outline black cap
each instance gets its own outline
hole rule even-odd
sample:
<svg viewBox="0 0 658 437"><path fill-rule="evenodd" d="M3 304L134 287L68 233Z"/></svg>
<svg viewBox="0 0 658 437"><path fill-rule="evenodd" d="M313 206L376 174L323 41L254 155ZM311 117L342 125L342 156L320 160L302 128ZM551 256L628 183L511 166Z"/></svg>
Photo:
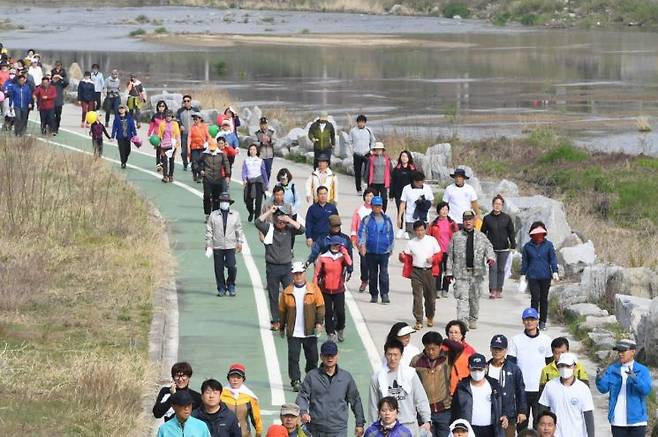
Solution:
<svg viewBox="0 0 658 437"><path fill-rule="evenodd" d="M495 348L506 349L508 346L508 342L507 338L503 335L496 335L491 339L490 346L491 348Z"/></svg>
<svg viewBox="0 0 658 437"><path fill-rule="evenodd" d="M485 369L486 367L486 361L485 357L481 354L477 353L472 355L469 359L469 368L478 369Z"/></svg>
<svg viewBox="0 0 658 437"><path fill-rule="evenodd" d="M261 123L268 123L268 119L265 117L261 117L259 121Z"/></svg>
<svg viewBox="0 0 658 437"><path fill-rule="evenodd" d="M192 404L193 402L192 398L190 394L187 390L179 390L171 396L171 405L186 406Z"/></svg>
<svg viewBox="0 0 658 437"><path fill-rule="evenodd" d="M325 341L322 345L321 347L320 354L324 356L333 356L337 355L338 351L337 344L332 341Z"/></svg>

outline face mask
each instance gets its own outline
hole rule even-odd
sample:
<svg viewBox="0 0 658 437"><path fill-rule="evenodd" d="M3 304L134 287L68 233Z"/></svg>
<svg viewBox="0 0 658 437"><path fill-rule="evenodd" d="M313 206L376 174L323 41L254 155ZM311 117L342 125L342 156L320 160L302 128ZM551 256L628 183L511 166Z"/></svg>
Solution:
<svg viewBox="0 0 658 437"><path fill-rule="evenodd" d="M560 377L564 379L572 378L574 370L570 368L561 367L559 370Z"/></svg>
<svg viewBox="0 0 658 437"><path fill-rule="evenodd" d="M223 210L225 211L229 209L230 203L228 202L220 202L219 206L221 210Z"/></svg>
<svg viewBox="0 0 658 437"><path fill-rule="evenodd" d="M470 372L470 375L473 380L477 382L478 382L485 378L485 374L484 370L474 370Z"/></svg>

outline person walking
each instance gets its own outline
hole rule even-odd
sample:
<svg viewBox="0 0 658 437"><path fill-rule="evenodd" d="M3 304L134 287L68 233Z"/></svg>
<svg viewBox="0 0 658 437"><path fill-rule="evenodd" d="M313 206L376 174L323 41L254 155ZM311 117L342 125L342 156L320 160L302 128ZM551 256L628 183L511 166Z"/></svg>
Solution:
<svg viewBox="0 0 658 437"><path fill-rule="evenodd" d="M538 312L533 308L526 308L521 315L524 327L524 332L514 336L509 346L508 359L518 365L522 372L525 386L525 392L527 405L525 409L527 416L526 420L517 425L517 430L521 431L527 428L531 412L534 424L538 415L539 384L542 368L552 360L552 354L550 348L551 338L538 329Z"/></svg>
<svg viewBox="0 0 658 437"><path fill-rule="evenodd" d="M388 189L390 188L392 167L390 158L385 152L385 145L381 142L376 142L368 159L366 170L366 180L369 188L373 190L376 196L382 197L383 203L383 210L386 212L388 200Z"/></svg>
<svg viewBox="0 0 658 437"><path fill-rule="evenodd" d="M413 437L411 431L399 422L398 418L399 412L399 405L396 398L391 396L387 396L379 400L377 407L379 412L378 420L372 423L365 432L365 437Z"/></svg>
<svg viewBox="0 0 658 437"><path fill-rule="evenodd" d="M10 68L9 71L8 77L2 85L2 90L5 95L5 99L2 103L2 111L4 118L2 129L8 132L15 128L15 114L12 95L18 82L15 68Z"/></svg>
<svg viewBox="0 0 658 437"><path fill-rule="evenodd" d="M175 153L181 143L181 137L179 125L174 119L174 115L172 111L168 110L165 114L165 119L160 122L157 135L160 139L160 147L159 145L162 171L163 176L162 181L166 183L173 182L174 167Z"/></svg>
<svg viewBox="0 0 658 437"><path fill-rule="evenodd" d="M193 374L193 370L190 364L186 362L177 362L172 366L171 371L172 382L168 385L161 388L158 394L154 405L152 409L153 416L157 419L162 418L166 422L173 418L175 414L172 404L172 395L178 392L188 392L192 400L192 407L196 408L201 405L201 395L189 387L190 380Z"/></svg>
<svg viewBox="0 0 658 437"><path fill-rule="evenodd" d="M191 95L187 94L182 97L182 106L176 111L176 119L179 124L181 132L181 142L183 146L181 149L181 157L183 165L183 171L187 171L188 167L188 159L192 159L188 155L187 147L190 130L193 123L192 114L196 111L192 106L192 99Z"/></svg>
<svg viewBox="0 0 658 437"><path fill-rule="evenodd" d="M311 141L313 145L314 157L313 169L318 168L318 162L321 155L325 155L329 167L330 163L330 158L336 143L335 129L332 123L328 122L328 114L326 111L322 111L319 115L318 119L309 126L308 137Z"/></svg>
<svg viewBox="0 0 658 437"><path fill-rule="evenodd" d="M372 213L364 218L359 227L358 235L359 253L365 258L368 265L369 279L369 291L371 296L370 303L377 303L379 295L383 304L390 304L389 291L389 281L388 268L389 258L393 250L394 242L394 232L393 225L390 219L383 211L383 199L376 195L372 200Z"/></svg>
<svg viewBox="0 0 658 437"><path fill-rule="evenodd" d="M350 407L355 418L355 437L361 437L364 433L365 417L360 395L355 380L348 371L338 366L339 353L336 343L330 340L323 343L320 349L321 365L307 372L295 402L300 408L302 422L306 423L313 437L348 437L348 407Z"/></svg>
<svg viewBox="0 0 658 437"><path fill-rule="evenodd" d="M391 327L387 335L385 342L396 340L400 342L403 347L403 351L401 359L401 365L409 366L414 357L422 352L415 345L411 343L411 334L418 332L406 322L396 322ZM384 355L382 363L386 364L386 358Z"/></svg>
<svg viewBox="0 0 658 437"><path fill-rule="evenodd" d="M461 320L450 320L445 327L445 332L446 338L441 350L447 353L452 351L452 364L450 382L450 390L453 395L458 383L461 379L468 377L469 373L468 363L470 356L476 353L475 349L467 342L465 338L468 328L465 322Z"/></svg>
<svg viewBox="0 0 658 437"><path fill-rule="evenodd" d="M300 418L301 413L298 405L294 403L284 403L280 409L280 419L287 432L287 437L310 437L311 435L306 424L301 423Z"/></svg>
<svg viewBox="0 0 658 437"><path fill-rule="evenodd" d="M285 289L289 287L292 281L291 270L291 265L293 257L292 246L293 236L302 234L305 230L301 224L291 218L279 208L274 206L255 220L255 227L264 235L263 242L265 249L266 272L267 286L271 316L271 330L276 331L281 329L281 322L287 323L280 318L280 305L279 286ZM324 315L324 303L323 305L323 317Z"/></svg>
<svg viewBox="0 0 658 437"><path fill-rule="evenodd" d="M317 191L319 187L325 187L328 191L328 196L327 201L335 205L338 199L338 178L329 167L329 155L322 154L317 157L317 165L308 178L306 182L306 198L308 203L317 202Z"/></svg>
<svg viewBox="0 0 658 437"><path fill-rule="evenodd" d="M374 197L374 193L371 189L367 188L363 192L363 199L364 203L354 211L352 218L351 229L351 238L353 246L358 246L358 231L362 221L366 216L370 215L372 211L371 202ZM359 292L363 294L368 286L369 277L367 261L365 257L359 253L360 278L361 282L359 288Z"/></svg>
<svg viewBox="0 0 658 437"><path fill-rule="evenodd" d="M56 135L59 131L61 123L62 111L64 103L64 90L68 87L69 83L68 79L58 74L53 74L51 80L51 86L55 88L56 92L56 96L54 106L54 119L53 123L54 127L53 135Z"/></svg>
<svg viewBox="0 0 658 437"><path fill-rule="evenodd" d="M240 253L245 240L239 213L230 209L230 205L234 203L228 192L224 192L219 195L219 209L212 212L207 220L205 237L206 243L206 251L208 256L213 255L214 269L218 296L223 297L227 294L232 297L236 297L236 277L237 273L236 260L236 252ZM228 275L225 279L224 272L226 267Z"/></svg>
<svg viewBox="0 0 658 437"><path fill-rule="evenodd" d="M495 255L492 245L485 235L473 227L476 216L475 212L467 209L463 214L463 230L454 235L448 250L448 260L446 266L446 275L451 282L454 278L454 294L457 301L457 318L464 321L468 321L469 329L476 329L479 316L479 302L487 271L485 265L495 266Z"/></svg>
<svg viewBox="0 0 658 437"><path fill-rule="evenodd" d="M226 121L230 121L230 132L237 132L237 128L241 126L241 122L237 112L232 106L228 106L222 114L218 115L217 120L220 126Z"/></svg>
<svg viewBox="0 0 658 437"><path fill-rule="evenodd" d="M407 234L413 234L413 223L418 220L428 223L428 214L432 204L434 197L431 187L424 183L425 179L425 175L420 171L416 171L412 173L412 180L411 184L404 187L400 199L400 205L398 209L398 228L404 229Z"/></svg>
<svg viewBox="0 0 658 437"><path fill-rule="evenodd" d="M199 163L203 152L206 147L206 144L209 144L211 139L209 134L207 125L203 121L203 116L198 112L193 112L191 116L193 121L193 123L189 130L187 138L187 155L191 163L193 180L197 183L201 183L202 180L200 172ZM228 175L230 176L231 172L229 167Z"/></svg>
<svg viewBox="0 0 658 437"><path fill-rule="evenodd" d="M499 194L492 199L492 211L484 217L480 231L486 235L492 244L496 257L496 264L489 269L489 287L490 299L497 299L502 298L502 294L504 283L507 263L510 252L516 249L515 231L513 222L511 217L502 211L506 200Z"/></svg>
<svg viewBox="0 0 658 437"><path fill-rule="evenodd" d="M94 109L99 112L102 107L101 103L102 99L102 94L105 84L104 75L100 72L100 68L99 64L93 64L91 68L91 79L94 84ZM100 118L100 111L99 116Z"/></svg>
<svg viewBox="0 0 658 437"><path fill-rule="evenodd" d="M352 145L355 180L357 194L361 195L362 191L362 178L364 174L370 152L376 141L374 134L370 128L366 127L367 119L365 115L361 114L356 117L357 125L351 129L349 133Z"/></svg>
<svg viewBox="0 0 658 437"><path fill-rule="evenodd" d="M406 365L401 364L402 353L404 348L400 341L394 339L386 341L384 348L386 363L372 375L369 390L369 416L372 422L379 416L379 403L382 399L390 396L396 399L399 405L399 422L410 430L413 436L418 436L421 431L429 433L431 429L431 411L425 390L415 369Z"/></svg>
<svg viewBox="0 0 658 437"><path fill-rule="evenodd" d="M77 92L77 100L81 107L81 128L85 128L89 126L86 119L87 112L94 111L95 109L95 87L94 83L91 79L91 71L85 71L82 80L79 82Z"/></svg>
<svg viewBox="0 0 658 437"><path fill-rule="evenodd" d="M137 136L137 131L134 119L129 114L125 105L120 105L116 116L113 121L111 137L117 140L122 170L126 168L127 161L131 151L131 142L133 138Z"/></svg>
<svg viewBox="0 0 658 437"><path fill-rule="evenodd" d="M568 339L565 337L557 337L551 341L551 349L553 360L542 369L540 380L540 392L542 392L544 387L548 381L559 377L560 373L557 366L561 354L569 352L570 345ZM574 373L577 379L589 386L589 375L581 362L577 361Z"/></svg>
<svg viewBox="0 0 658 437"><path fill-rule="evenodd" d="M89 135L91 136L92 142L93 151L95 158L100 158L103 153L103 134L108 139L112 139L105 127L99 119L97 119L90 125Z"/></svg>
<svg viewBox="0 0 658 437"><path fill-rule="evenodd" d="M277 174L277 185L278 185L284 188L284 202L291 205L291 215L296 221L301 205L301 197L298 193L295 184L292 182L293 176L287 168L281 168Z"/></svg>
<svg viewBox="0 0 658 437"><path fill-rule="evenodd" d="M395 200L396 208L396 217L399 216L402 192L405 186L412 184L412 174L416 171L416 167L413 161L412 153L407 150L402 150L399 155L397 162L391 173L391 184L389 192L389 196ZM396 235L398 239L403 238L405 234L404 227L398 223L398 231Z"/></svg>
<svg viewBox="0 0 658 437"><path fill-rule="evenodd" d="M51 81L49 76L44 76L41 81L41 85L37 86L33 94L36 101L40 116L41 132L42 135L47 135L55 132L55 116L54 112L55 108L55 104L57 97L57 91L55 87L51 85Z"/></svg>
<svg viewBox="0 0 658 437"><path fill-rule="evenodd" d="M242 437L242 434L237 417L221 400L221 395L224 389L218 381L214 379L208 379L203 382L201 386L201 395L202 405L197 408L192 412L192 416L204 422L210 432L210 437Z"/></svg>
<svg viewBox="0 0 658 437"><path fill-rule="evenodd" d="M325 237L314 242L311 248L311 251L306 262L307 266L315 263L319 256L330 250L330 240L334 237L336 237L346 249L351 260L354 261L353 252L353 246L352 241L349 236L341 232L341 219L339 215L335 214L329 216L329 233ZM351 275L354 266L350 265L346 267L346 274ZM345 282L349 281L349 277L346 277Z"/></svg>
<svg viewBox="0 0 658 437"><path fill-rule="evenodd" d="M276 141L276 131L268 126L268 119L265 117L261 117L259 121L259 129L253 134L257 137L259 155L264 161L268 180L271 180L271 174L274 157L274 145Z"/></svg>
<svg viewBox="0 0 658 437"><path fill-rule="evenodd" d="M152 115L147 131L147 138L157 134L160 126L160 123L165 120L166 113L168 112L168 106L164 100L159 100L156 104L156 112ZM162 170L161 157L161 146L159 145L155 147L155 153L156 171L160 172Z"/></svg>
<svg viewBox="0 0 658 437"><path fill-rule="evenodd" d="M503 335L494 335L490 342L490 350L492 357L488 362L486 374L498 382L502 390L502 400L503 404L509 406L510 410L514 415L507 417L509 425L505 431L505 437L514 437L516 433L516 425L524 422L527 418L527 402L525 394L525 386L522 372L518 366L506 357L508 345L508 339Z"/></svg>
<svg viewBox="0 0 658 437"><path fill-rule="evenodd" d="M230 365L227 377L229 385L223 388L221 392L220 401L226 405L228 409L234 413L238 420L241 433L241 437L248 437L252 436L252 426L255 433L255 437L261 437L263 430L263 423L258 398L251 389L245 385L246 377L246 369L244 365L240 363L235 363Z"/></svg>
<svg viewBox="0 0 658 437"><path fill-rule="evenodd" d="M193 400L189 393L184 391L175 392L171 397L172 408L175 413L171 419L158 427L157 437L212 437L207 426L203 421L191 416L193 409Z"/></svg>
<svg viewBox="0 0 658 437"><path fill-rule="evenodd" d="M32 92L29 86L26 82L26 76L23 74L19 74L12 86L7 88L9 92L10 103L15 115L14 120L14 130L16 136L22 136L26 131L29 114L33 107L33 99Z"/></svg>
<svg viewBox="0 0 658 437"><path fill-rule="evenodd" d="M618 359L602 370L597 370L596 381L596 386L599 392L603 394L609 393L609 405L608 419L610 423L613 437L638 437L645 436L648 422L647 401L653 386L650 370L645 366L635 361L637 346L633 340L627 339L619 340L613 349L618 353Z"/></svg>
<svg viewBox="0 0 658 437"><path fill-rule="evenodd" d="M442 200L450 205L450 216L458 225L461 230L463 226L462 220L464 211L473 210L479 219L479 206L477 200L477 194L472 186L464 182L469 179L463 168L457 168L449 175L454 179L454 183L445 188Z"/></svg>
<svg viewBox="0 0 658 437"><path fill-rule="evenodd" d="M315 241L322 241L328 234L330 230L329 216L334 215L339 215L338 211L335 205L328 202L328 189L324 186L319 186L316 190L317 199L307 210L305 221L306 223L306 238L307 246L311 249Z"/></svg>
<svg viewBox="0 0 658 437"><path fill-rule="evenodd" d="M465 419L470 423L477 437L505 437L505 430L509 427L508 417L513 416L514 412L512 406L503 402L503 389L495 379L486 375L487 362L484 356L476 353L469 358L469 377L460 381L452 401L452 419Z"/></svg>
<svg viewBox="0 0 658 437"><path fill-rule="evenodd" d="M292 216L292 206L285 202L285 190L282 186L277 184L273 187L272 191L272 195L263 202L261 209L261 214L268 210L273 206L284 210L287 214Z"/></svg>
<svg viewBox="0 0 658 437"><path fill-rule="evenodd" d="M525 244L522 251L521 280L523 282L527 281L531 296L531 307L535 309L539 312L539 330L545 330L548 316L548 296L551 284L551 279L555 281L559 281L556 251L552 243L546 239L547 232L546 227L542 221L536 221L531 224L529 232L531 240Z"/></svg>
<svg viewBox="0 0 658 437"><path fill-rule="evenodd" d="M313 282L320 287L325 304L325 330L330 340L344 342L345 316L345 278L347 274L347 268L352 266L352 260L345 246L345 239L337 235L328 237L328 249L317 258Z"/></svg>
<svg viewBox="0 0 658 437"><path fill-rule="evenodd" d="M450 432L449 437L477 437L473 430L470 424L467 420L463 419L457 419L450 424Z"/></svg>
<svg viewBox="0 0 658 437"><path fill-rule="evenodd" d="M290 270L292 274L292 283L287 286L279 297L279 310L281 321L279 328L282 337L286 335L288 346L288 373L293 391L299 392L302 386L299 364L300 351L303 347L306 360L305 372L307 373L317 367L318 358L317 337L321 333L325 312L324 301L320 290L314 283L306 281L304 262L294 262Z"/></svg>
<svg viewBox="0 0 658 437"><path fill-rule="evenodd" d="M119 107L121 103L120 90L120 81L119 74L117 69L113 69L110 74L104 82L103 88L106 96L103 102L103 109L105 113L105 125L108 126L110 119L110 115L116 116Z"/></svg>
<svg viewBox="0 0 658 437"><path fill-rule="evenodd" d="M128 96L127 101L127 106L130 114L136 122L138 130L141 126L141 114L140 112L141 108L146 101L146 94L142 83L138 80L134 74L130 74L127 89Z"/></svg>
<svg viewBox="0 0 658 437"><path fill-rule="evenodd" d="M198 181L203 179L203 206L206 222L211 212L219 208L219 195L227 190L228 182L231 176L231 172L230 165L226 156L219 148L216 140L210 139L208 144L208 148L204 150L199 160L193 154L193 173L197 171L200 175Z"/></svg>
<svg viewBox="0 0 658 437"><path fill-rule="evenodd" d="M266 166L264 160L260 158L258 145L254 143L249 146L247 152L247 156L243 162L241 175L244 186L244 201L249 212L248 221L251 222L261 211L264 194L267 189L269 183Z"/></svg>
<svg viewBox="0 0 658 437"><path fill-rule="evenodd" d="M459 231L458 225L449 216L449 207L448 203L441 201L436 205L437 217L431 222L428 233L437 240L442 251L442 258L439 275L436 278L436 283L437 297L447 298L448 294L450 282L446 278L447 257L447 250L454 234Z"/></svg>
<svg viewBox="0 0 658 437"><path fill-rule="evenodd" d="M408 242L408 247L399 255L404 266L404 277L410 277L413 296L413 314L416 322L415 329L419 330L423 328L423 302L428 327L433 327L434 321L436 297L435 278L439 273L442 254L441 248L436 239L426 234L426 224L418 219L414 224L415 237Z"/></svg>

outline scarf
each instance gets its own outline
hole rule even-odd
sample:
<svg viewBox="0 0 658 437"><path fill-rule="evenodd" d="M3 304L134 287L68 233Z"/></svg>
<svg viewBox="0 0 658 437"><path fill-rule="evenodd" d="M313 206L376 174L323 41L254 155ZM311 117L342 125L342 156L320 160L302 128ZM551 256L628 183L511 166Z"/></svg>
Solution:
<svg viewBox="0 0 658 437"><path fill-rule="evenodd" d="M244 384L242 384L239 388L235 389L231 388L230 386L225 388L226 389L230 392L233 398L234 399L238 399L239 395L241 394L245 394L257 400L258 400L258 398L251 389L250 389Z"/></svg>

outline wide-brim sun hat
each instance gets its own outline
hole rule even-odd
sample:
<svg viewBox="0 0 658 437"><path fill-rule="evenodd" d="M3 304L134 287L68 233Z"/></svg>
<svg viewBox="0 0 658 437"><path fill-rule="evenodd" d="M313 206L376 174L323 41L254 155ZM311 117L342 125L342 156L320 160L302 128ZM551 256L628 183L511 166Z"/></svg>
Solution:
<svg viewBox="0 0 658 437"><path fill-rule="evenodd" d="M470 179L466 174L466 173L465 169L461 168L456 168L450 175L451 178L455 178L457 176L461 176L465 178L463 179Z"/></svg>
<svg viewBox="0 0 658 437"><path fill-rule="evenodd" d="M546 234L547 234L547 230L543 227L542 226L538 226L529 232L529 235Z"/></svg>
<svg viewBox="0 0 658 437"><path fill-rule="evenodd" d="M416 330L410 326L408 324L407 326L403 326L403 327L399 329L396 335L398 337L402 337L416 332Z"/></svg>

